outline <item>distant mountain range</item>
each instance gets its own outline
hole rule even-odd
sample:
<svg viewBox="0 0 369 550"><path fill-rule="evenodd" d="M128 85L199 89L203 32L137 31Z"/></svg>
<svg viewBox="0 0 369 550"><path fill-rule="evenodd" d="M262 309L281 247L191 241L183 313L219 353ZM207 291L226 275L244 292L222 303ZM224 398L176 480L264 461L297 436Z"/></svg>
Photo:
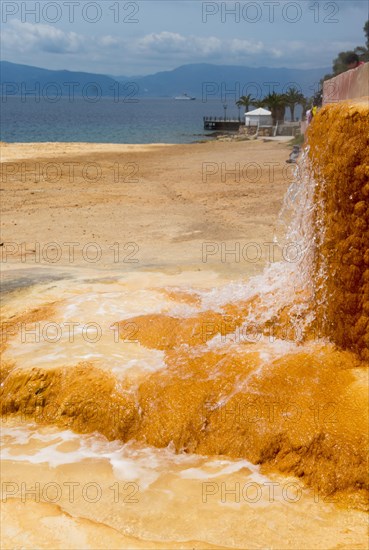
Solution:
<svg viewBox="0 0 369 550"><path fill-rule="evenodd" d="M104 96L113 96L117 85L117 81L108 76L97 74L64 70L50 70L31 66L12 63L5 61L0 61L0 82L2 95L22 95L27 94L32 95L31 91L36 89L36 95L39 91L45 97L51 97L55 96L59 93L66 97L87 95L89 97L93 98L95 93Z"/></svg>
<svg viewBox="0 0 369 550"><path fill-rule="evenodd" d="M202 100L222 98L226 101L236 100L242 95L250 94L260 99L273 90L280 93L292 86L299 88L308 98L318 90L320 80L331 68L310 69L266 68L268 67L252 68L241 66L202 64L184 65L173 70L140 77L115 77L99 74L61 70L52 70L0 61L0 82L2 95L17 95L32 94L32 90L39 91L45 97L70 96L86 96L92 99L98 96L110 96L130 98L141 97L172 97L185 92Z"/></svg>

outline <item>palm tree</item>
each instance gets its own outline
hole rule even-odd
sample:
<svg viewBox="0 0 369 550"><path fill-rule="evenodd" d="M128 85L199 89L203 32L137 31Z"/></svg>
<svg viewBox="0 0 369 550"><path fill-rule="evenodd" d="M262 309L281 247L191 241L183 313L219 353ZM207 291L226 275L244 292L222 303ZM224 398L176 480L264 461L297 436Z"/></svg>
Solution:
<svg viewBox="0 0 369 550"><path fill-rule="evenodd" d="M284 95L285 97L285 102L288 107L289 107L291 114L291 121L294 122L294 114L295 108L299 103L301 106L304 100L304 97L302 93L298 91L298 89L294 87L290 87Z"/></svg>
<svg viewBox="0 0 369 550"><path fill-rule="evenodd" d="M245 96L241 96L240 98L236 103L237 106L239 107L244 106L245 110L245 114L249 109L249 106L255 101L251 94L249 94Z"/></svg>
<svg viewBox="0 0 369 550"><path fill-rule="evenodd" d="M272 114L273 125L276 125L278 120L284 120L286 101L284 94L278 94L275 92L268 94L264 99L265 104L270 110Z"/></svg>
<svg viewBox="0 0 369 550"><path fill-rule="evenodd" d="M255 99L252 103L255 108L264 108L265 106L265 100L263 99Z"/></svg>
<svg viewBox="0 0 369 550"><path fill-rule="evenodd" d="M306 97L304 95L300 103L300 104L302 107L302 121L306 115L307 109L308 109L308 105L311 105L313 100Z"/></svg>

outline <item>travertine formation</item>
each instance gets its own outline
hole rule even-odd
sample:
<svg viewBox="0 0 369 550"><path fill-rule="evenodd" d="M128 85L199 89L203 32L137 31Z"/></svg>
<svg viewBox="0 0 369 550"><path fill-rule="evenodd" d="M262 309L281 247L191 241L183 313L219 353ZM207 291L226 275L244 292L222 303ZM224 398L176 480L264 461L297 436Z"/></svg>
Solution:
<svg viewBox="0 0 369 550"><path fill-rule="evenodd" d="M317 239L316 248L315 280L316 288L316 312L324 333L328 336L339 346L359 353L363 359L369 360L369 110L368 101L360 103L339 103L326 106L321 110L308 131L309 152L313 176L316 182L315 204L315 219Z"/></svg>

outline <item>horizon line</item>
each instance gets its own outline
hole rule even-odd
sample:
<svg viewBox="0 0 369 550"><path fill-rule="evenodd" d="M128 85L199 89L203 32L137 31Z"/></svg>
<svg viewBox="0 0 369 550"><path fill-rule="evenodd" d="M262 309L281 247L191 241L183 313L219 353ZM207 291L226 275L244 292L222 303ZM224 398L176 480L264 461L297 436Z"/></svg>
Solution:
<svg viewBox="0 0 369 550"><path fill-rule="evenodd" d="M149 76L153 76L159 73L172 72L183 67L207 65L214 67L233 67L256 70L258 69L277 70L289 70L305 72L307 71L322 70L331 70L331 67L317 67L305 69L289 67L272 67L264 66L252 67L245 65L219 64L211 63L187 63L171 69L163 69L152 73L137 75L125 75L119 74L115 75L106 73L94 72L84 70L72 69L52 69L35 65L30 65L2 59L0 63L7 63L15 65L22 66L44 70L57 72L66 71L64 72L93 74L108 77L113 79L116 78L144 78Z"/></svg>

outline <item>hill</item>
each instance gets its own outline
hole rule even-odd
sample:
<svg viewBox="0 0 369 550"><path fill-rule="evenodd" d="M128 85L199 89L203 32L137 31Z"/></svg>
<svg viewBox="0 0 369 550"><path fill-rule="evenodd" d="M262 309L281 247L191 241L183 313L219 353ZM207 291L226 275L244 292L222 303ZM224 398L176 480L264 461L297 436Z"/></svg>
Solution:
<svg viewBox="0 0 369 550"><path fill-rule="evenodd" d="M118 89L128 97L171 97L185 92L204 100L220 97L230 101L238 99L242 95L250 93L255 97L260 98L274 90L279 93L291 86L297 87L307 96L312 96L319 87L320 80L330 68L310 69L267 68L269 67L252 68L241 66L202 64L193 64L181 66L173 70L160 72L151 75L136 77L113 77L100 74L62 70L52 70L2 61L0 65L1 74L0 79L2 94L19 95L28 91L40 89L43 95L50 96L58 94L68 97L72 93L77 96L86 95L91 98L95 96L114 96Z"/></svg>

